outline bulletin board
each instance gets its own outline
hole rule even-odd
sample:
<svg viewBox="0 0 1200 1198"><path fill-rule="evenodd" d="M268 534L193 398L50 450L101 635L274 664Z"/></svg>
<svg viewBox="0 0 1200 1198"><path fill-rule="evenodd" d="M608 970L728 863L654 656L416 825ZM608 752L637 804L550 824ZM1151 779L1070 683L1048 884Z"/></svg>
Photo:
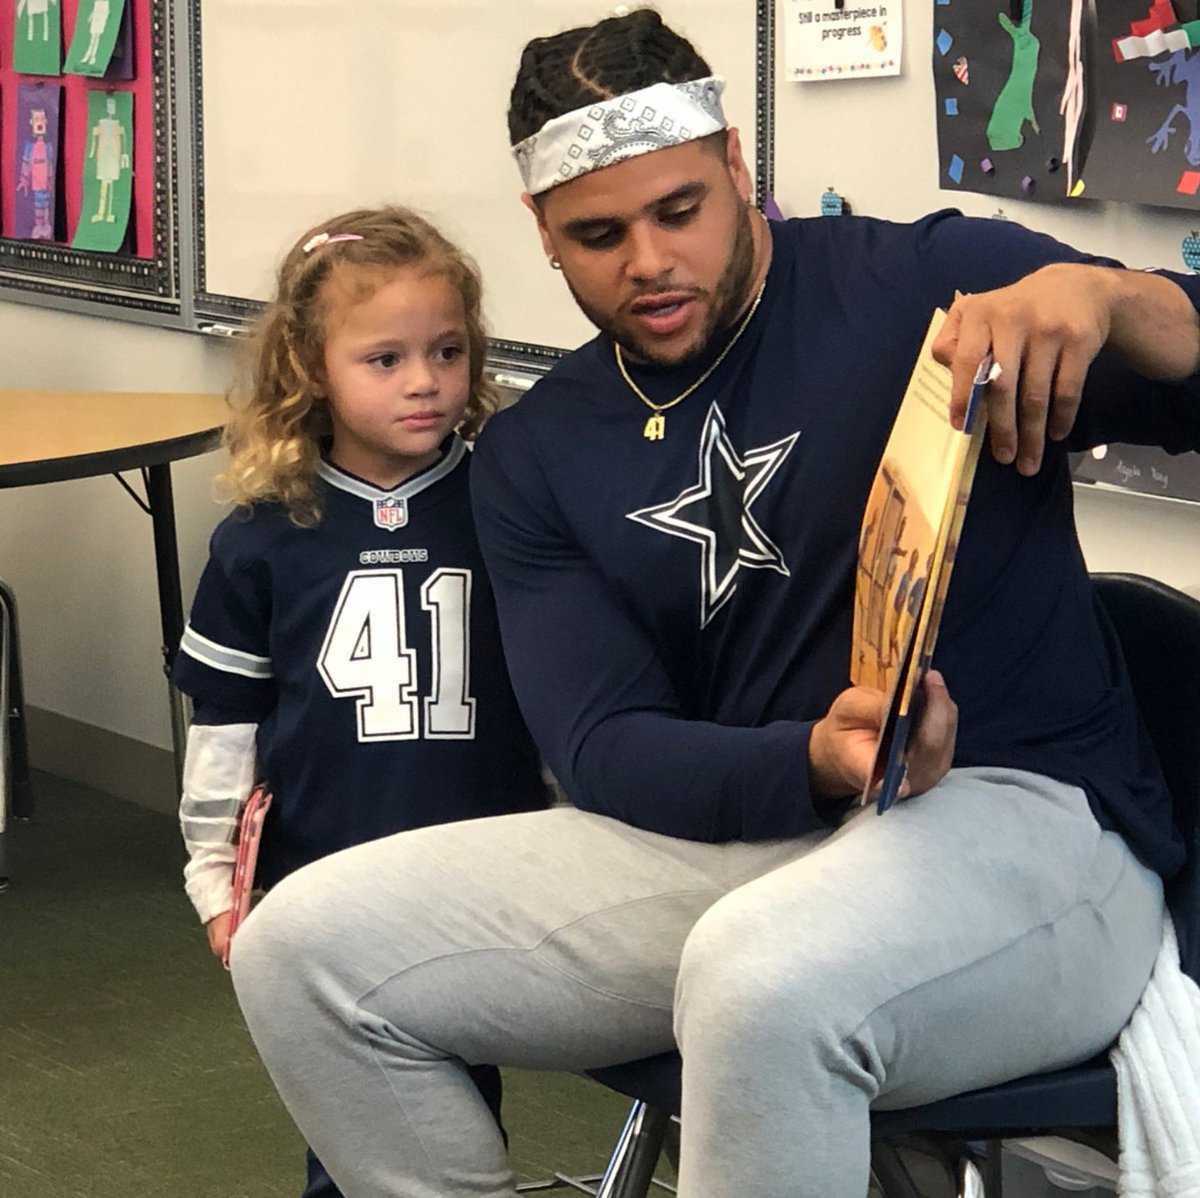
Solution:
<svg viewBox="0 0 1200 1198"><path fill-rule="evenodd" d="M33 296L66 297L163 314L178 313L178 273L176 157L172 131L174 109L172 7L166 0L0 0L0 286Z"/></svg>
<svg viewBox="0 0 1200 1198"><path fill-rule="evenodd" d="M1185 271L1200 263L1200 214L1172 193L1170 205L1092 199L1091 188L1075 199L1050 197L1048 180L1060 177L1064 131L1054 102L1049 120L1037 120L1046 138L1042 149L1029 121L1020 128L1029 145L1014 188L984 190L954 182L947 169L956 151L967 165L989 155L987 149L960 149L968 139L952 143L944 137L944 77L961 56L967 59L970 87L988 95L979 99L985 125L1010 74L1003 55L989 65L964 36L986 19L995 29L988 55L1007 48L1011 65L1012 40L999 23L1001 13L1020 27L1022 0L905 0L902 74L897 77L788 82L786 59L779 64L774 122L775 194L784 216L818 214L822 195L832 188L854 213L907 222L941 208L955 208L973 216L1013 219L1090 253L1112 257L1134 268L1163 268ZM1077 459L1077 479L1178 499L1194 499L1199 472L1196 454L1174 457L1143 447L1111 446L1103 459L1090 455ZM1095 65L1114 52L1101 36L1113 28L1113 20L1097 21L1107 12L1125 25L1146 18L1158 0L1087 0L1084 7L1085 53ZM1032 22L1069 11L1074 0L1033 0ZM1175 101L1160 105L1170 89L1160 86L1158 118L1146 117L1146 137L1160 127ZM1170 148L1186 153L1189 122L1175 113L1179 142ZM1021 176L1042 172L1031 196L1021 186ZM1176 0L1176 15L1187 15L1197 7L1196 0ZM1169 168L1172 192L1186 161L1182 157ZM964 183L982 182L983 175L963 173ZM793 11L790 0L780 11L781 22ZM1045 171L1049 158L1061 160L1056 171ZM1095 119L1111 117L1111 102ZM1051 35L1042 42L1047 54L1054 41ZM1149 67L1130 66L1135 78ZM1094 125L1080 136L1096 136ZM943 31L952 41L937 43ZM1200 152L1200 120L1195 148Z"/></svg>
<svg viewBox="0 0 1200 1198"><path fill-rule="evenodd" d="M476 0L206 0L190 6L197 81L194 142L196 157L197 316L217 321L246 318L269 295L276 262L298 234L325 217L355 206L397 201L425 212L481 264L494 355L536 364L584 341L595 332L574 305L561 276L548 269L532 217L519 201L521 182L508 148L505 113L521 49L528 39L597 20L612 9L593 0L526 0L520 6ZM665 0L657 6L669 24L687 34L728 79L727 110L742 131L744 150L761 189L769 187L771 153L773 6L768 0Z"/></svg>

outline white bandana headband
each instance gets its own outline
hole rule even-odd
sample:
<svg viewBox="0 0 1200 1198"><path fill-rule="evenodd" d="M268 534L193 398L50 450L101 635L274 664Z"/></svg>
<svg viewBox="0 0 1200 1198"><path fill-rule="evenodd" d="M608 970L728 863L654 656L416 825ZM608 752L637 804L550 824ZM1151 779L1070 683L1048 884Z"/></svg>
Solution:
<svg viewBox="0 0 1200 1198"><path fill-rule="evenodd" d="M645 153L698 139L728 128L720 100L726 81L718 75L681 83L656 83L646 88L589 105L548 121L540 130L512 148L527 192L535 196L584 174Z"/></svg>

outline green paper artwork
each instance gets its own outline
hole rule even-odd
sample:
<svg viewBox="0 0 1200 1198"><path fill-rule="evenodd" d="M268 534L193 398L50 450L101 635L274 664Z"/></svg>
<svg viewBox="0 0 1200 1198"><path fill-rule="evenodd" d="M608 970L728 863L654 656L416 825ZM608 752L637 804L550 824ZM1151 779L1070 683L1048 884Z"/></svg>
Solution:
<svg viewBox="0 0 1200 1198"><path fill-rule="evenodd" d="M83 196L79 220L72 243L72 247L112 253L119 251L125 239L130 215L132 191L133 95L129 92L106 92L97 90L88 92L88 121L87 144L83 168Z"/></svg>
<svg viewBox="0 0 1200 1198"><path fill-rule="evenodd" d="M60 0L18 0L14 28L12 68L18 72L36 75L60 75L61 53L61 17Z"/></svg>
<svg viewBox="0 0 1200 1198"><path fill-rule="evenodd" d="M65 72L100 78L107 71L120 27L126 0L81 0L77 13L73 35L65 66Z"/></svg>
<svg viewBox="0 0 1200 1198"><path fill-rule="evenodd" d="M1036 134L1041 132L1032 106L1041 41L1032 33L1033 0L1024 0L1020 24L1016 26L1005 12L998 14L999 23L1012 40L1012 62L1009 76L996 101L987 129L988 142L994 151L1018 150L1024 143L1023 125L1028 121Z"/></svg>

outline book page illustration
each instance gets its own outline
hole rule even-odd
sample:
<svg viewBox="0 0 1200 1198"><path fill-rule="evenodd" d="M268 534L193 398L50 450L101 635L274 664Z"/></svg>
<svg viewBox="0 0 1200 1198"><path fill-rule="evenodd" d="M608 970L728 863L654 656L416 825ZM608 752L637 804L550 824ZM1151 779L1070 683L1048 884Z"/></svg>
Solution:
<svg viewBox="0 0 1200 1198"><path fill-rule="evenodd" d="M888 695L888 716L880 738L873 775L863 793L864 803L879 781L881 811L895 799L904 775L903 755L910 721L919 697L918 686L930 662L985 425L979 401L985 388L999 373L988 358L978 372L963 432L950 423L952 373L933 358L932 345L947 315L940 310L934 313L871 489L861 528L856 581L851 682L883 691Z"/></svg>

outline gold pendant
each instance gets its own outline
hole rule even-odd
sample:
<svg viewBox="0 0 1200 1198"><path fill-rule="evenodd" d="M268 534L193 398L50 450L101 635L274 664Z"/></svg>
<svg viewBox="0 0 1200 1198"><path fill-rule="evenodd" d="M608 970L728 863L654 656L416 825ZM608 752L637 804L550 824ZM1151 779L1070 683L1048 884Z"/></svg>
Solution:
<svg viewBox="0 0 1200 1198"><path fill-rule="evenodd" d="M643 433L645 439L652 441L665 439L665 418L662 413L656 411L647 419Z"/></svg>

